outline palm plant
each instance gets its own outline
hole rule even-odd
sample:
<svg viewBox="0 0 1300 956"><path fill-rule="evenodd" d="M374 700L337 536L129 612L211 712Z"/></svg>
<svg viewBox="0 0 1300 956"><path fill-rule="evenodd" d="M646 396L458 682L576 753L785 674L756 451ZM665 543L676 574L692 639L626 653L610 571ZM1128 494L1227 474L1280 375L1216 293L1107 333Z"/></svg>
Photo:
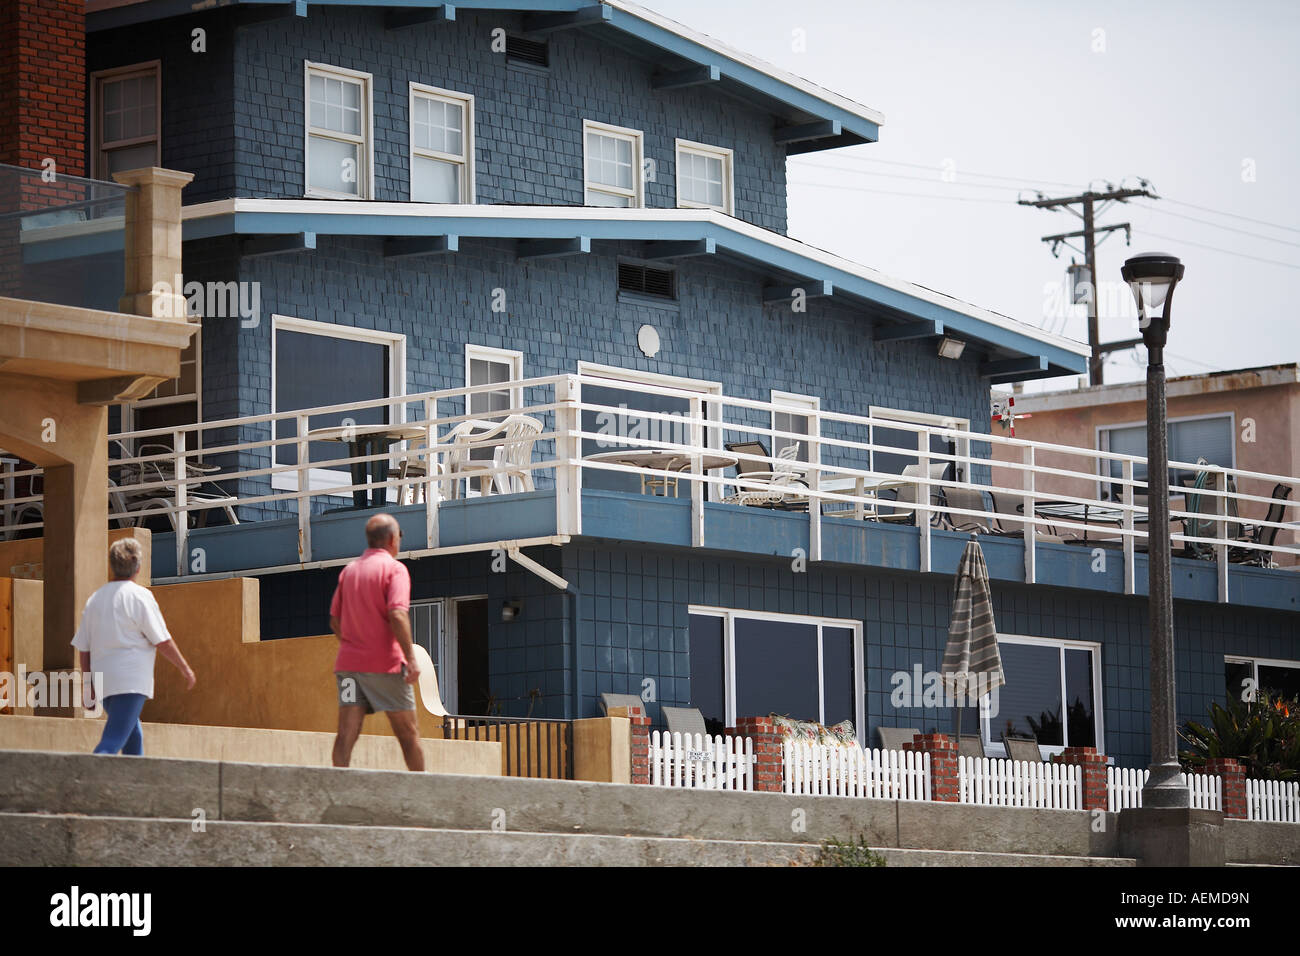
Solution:
<svg viewBox="0 0 1300 956"><path fill-rule="evenodd" d="M1215 702L1211 705L1209 726L1191 721L1187 722L1180 735L1189 746L1179 754L1185 769L1202 768L1208 759L1218 757L1234 758L1244 765L1248 777L1264 779L1291 780L1300 778L1300 703L1264 693L1252 702L1230 699L1227 708Z"/></svg>

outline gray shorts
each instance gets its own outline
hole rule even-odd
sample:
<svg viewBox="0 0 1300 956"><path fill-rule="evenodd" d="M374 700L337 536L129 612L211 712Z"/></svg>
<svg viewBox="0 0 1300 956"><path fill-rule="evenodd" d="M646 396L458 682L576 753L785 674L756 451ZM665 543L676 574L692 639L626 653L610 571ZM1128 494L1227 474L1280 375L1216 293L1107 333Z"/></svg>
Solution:
<svg viewBox="0 0 1300 956"><path fill-rule="evenodd" d="M340 706L364 706L367 714L379 712L415 710L414 686L405 682L406 668L404 664L401 673L336 672Z"/></svg>

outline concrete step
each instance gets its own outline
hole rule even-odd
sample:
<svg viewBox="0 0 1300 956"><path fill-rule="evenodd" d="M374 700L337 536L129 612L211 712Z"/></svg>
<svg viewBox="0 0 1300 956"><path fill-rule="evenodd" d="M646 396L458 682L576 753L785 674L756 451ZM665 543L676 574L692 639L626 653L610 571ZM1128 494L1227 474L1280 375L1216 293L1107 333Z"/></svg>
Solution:
<svg viewBox="0 0 1300 956"><path fill-rule="evenodd" d="M817 866L819 848L805 844L577 834L503 832L387 826L208 821L198 833L191 818L179 819L0 812L0 846L4 846L8 863L29 866L101 865L106 866L428 866L447 865L534 866ZM1010 854L880 848L889 866L1134 866L1134 860L1023 854Z"/></svg>
<svg viewBox="0 0 1300 956"><path fill-rule="evenodd" d="M494 825L514 834L585 835L716 842L722 844L818 845L824 841L862 839L870 846L896 851L937 851L987 855L1012 854L1052 858L1119 858L1114 814L1097 833L1091 813L1032 810L761 793L721 793L598 783L265 765L152 758L106 758L89 755L0 751L0 812L122 817L190 821L199 810L210 826L220 822L410 829L492 834Z"/></svg>

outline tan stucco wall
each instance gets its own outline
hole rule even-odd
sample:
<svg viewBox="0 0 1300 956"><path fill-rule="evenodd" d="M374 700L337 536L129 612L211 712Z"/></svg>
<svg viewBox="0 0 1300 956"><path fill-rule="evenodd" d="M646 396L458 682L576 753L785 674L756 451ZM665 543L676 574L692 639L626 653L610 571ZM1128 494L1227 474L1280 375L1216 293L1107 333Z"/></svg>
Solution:
<svg viewBox="0 0 1300 956"><path fill-rule="evenodd" d="M0 542L0 576L41 580L44 576L44 538L28 538ZM145 527L109 529L108 536L108 545L126 537L133 537L140 541L143 550L142 569L137 580L147 587L150 583L151 556L152 550L151 531ZM111 575L106 549L104 557L105 583Z"/></svg>
<svg viewBox="0 0 1300 956"><path fill-rule="evenodd" d="M305 766L330 766L334 734L156 723L144 723L144 750L148 756ZM54 717L7 716L0 718L0 749L88 753L93 750L102 732L103 721ZM452 741L425 739L421 741L427 772L496 775L500 773L500 744L494 742ZM377 735L362 735L354 750L350 766L364 769L405 770L405 765L397 742Z"/></svg>
<svg viewBox="0 0 1300 956"><path fill-rule="evenodd" d="M1277 386L1173 397L1169 401L1169 419L1188 418L1231 413L1236 417L1236 469L1289 476L1300 476L1300 437L1295 433L1300 424L1300 384ZM1015 438L1075 447L1090 451L1097 450L1097 428L1145 422L1146 410L1144 400L1046 411L1033 410L1030 418L1017 418ZM1034 483L1039 496L1072 495L1094 498L1098 489L1095 481L1038 474ZM1035 449L1035 466L1100 472L1096 458ZM992 477L995 486L1023 489L1023 471L993 466ZM1242 494L1271 495L1274 482L1240 477L1236 486ZM1022 461L1020 448L993 444L994 461ZM1262 518L1268 506L1246 502L1241 511L1243 518ZM1243 423L1250 418L1255 422L1255 442L1243 441ZM1278 543L1295 546L1295 532L1279 532ZM1289 509L1284 520L1300 519L1300 504ZM1295 564L1289 555L1277 555L1278 564ZM1296 481L1292 501L1300 494L1300 481ZM1007 434L994 424L994 434ZM1022 398L1017 401L1017 410L1026 401Z"/></svg>

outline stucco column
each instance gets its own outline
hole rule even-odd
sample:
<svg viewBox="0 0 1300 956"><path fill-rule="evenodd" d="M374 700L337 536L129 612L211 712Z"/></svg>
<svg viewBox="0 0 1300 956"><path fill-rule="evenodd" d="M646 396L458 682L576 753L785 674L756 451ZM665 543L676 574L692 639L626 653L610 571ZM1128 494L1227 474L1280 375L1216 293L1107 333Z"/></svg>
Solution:
<svg viewBox="0 0 1300 956"><path fill-rule="evenodd" d="M125 292L119 303L119 311L133 314L186 321L186 308L183 292L182 261L181 191L193 178L193 174L154 167L149 167L114 173L117 183L134 187L125 200Z"/></svg>

